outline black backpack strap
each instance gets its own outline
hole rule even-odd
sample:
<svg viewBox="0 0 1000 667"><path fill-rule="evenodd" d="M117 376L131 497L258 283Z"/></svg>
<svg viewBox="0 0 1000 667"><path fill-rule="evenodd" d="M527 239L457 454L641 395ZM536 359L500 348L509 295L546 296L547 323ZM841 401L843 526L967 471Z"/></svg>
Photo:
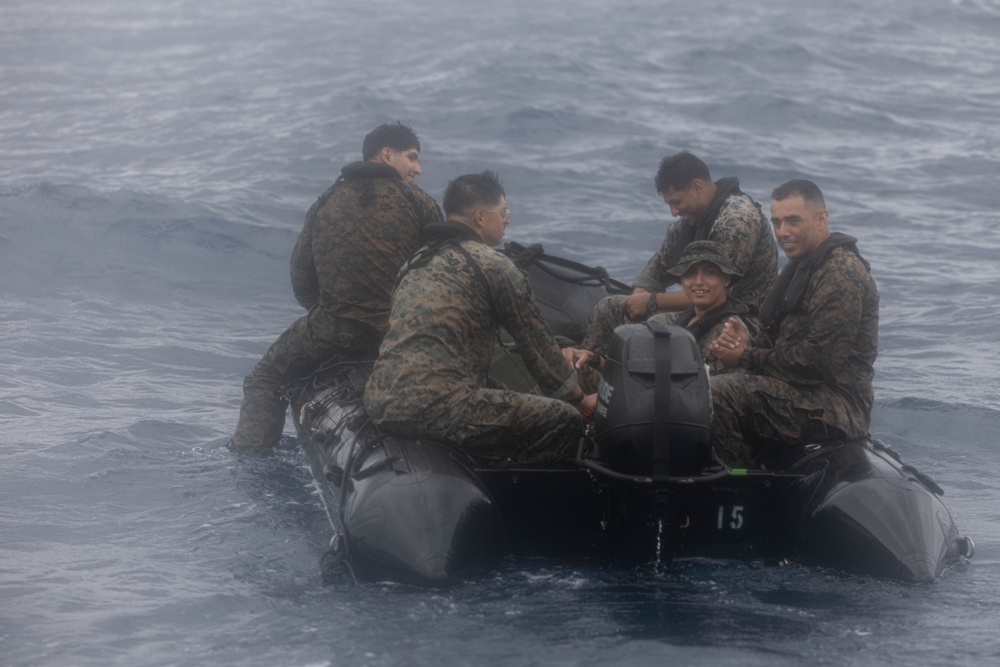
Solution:
<svg viewBox="0 0 1000 667"><path fill-rule="evenodd" d="M500 341L499 327L500 319L489 283L482 269L477 262L466 249L462 247L459 241L455 240L450 240L456 249L463 255L479 281L483 289L490 308L493 320L492 325L497 340Z"/></svg>

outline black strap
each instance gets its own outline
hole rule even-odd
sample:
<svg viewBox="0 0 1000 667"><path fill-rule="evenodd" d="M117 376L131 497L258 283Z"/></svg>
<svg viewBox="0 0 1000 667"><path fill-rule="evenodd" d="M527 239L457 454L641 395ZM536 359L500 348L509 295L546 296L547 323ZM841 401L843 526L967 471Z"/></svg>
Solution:
<svg viewBox="0 0 1000 667"><path fill-rule="evenodd" d="M532 244L527 247L513 241L506 243L502 251L520 270L525 271L532 265L548 275L564 282L590 287L603 286L610 294L631 294L631 288L620 281L611 278L606 269L600 266L590 266L556 256L546 254L541 244Z"/></svg>
<svg viewBox="0 0 1000 667"><path fill-rule="evenodd" d="M480 282L483 289L490 308L493 319L493 326L496 336L499 342L499 315L493 297L492 291L484 273L479 265L467 250L464 249L458 241L452 240L454 246L465 258Z"/></svg>
<svg viewBox="0 0 1000 667"><path fill-rule="evenodd" d="M819 266L825 262L834 248L843 247L855 254L870 273L870 265L861 255L857 248L857 238L838 232L834 232L806 258L790 260L783 269L765 298L760 311L760 320L772 338L776 338L782 319L800 308L813 275Z"/></svg>
<svg viewBox="0 0 1000 667"><path fill-rule="evenodd" d="M697 320L692 327L690 324L695 314L694 307L679 312L672 323L685 328L691 332L696 341L700 341L703 336L719 323L732 316L743 317L750 312L749 307L741 301L732 297L727 297L726 301L721 305L714 308Z"/></svg>
<svg viewBox="0 0 1000 667"><path fill-rule="evenodd" d="M654 368L655 376L653 400L654 409L652 466L651 470L653 481L669 479L669 470L672 374L670 341L671 333L666 326L656 322L647 322L646 325L654 336Z"/></svg>
<svg viewBox="0 0 1000 667"><path fill-rule="evenodd" d="M435 255L444 247L449 245L457 249L463 256L475 275L483 290L490 309L492 320L491 326L498 341L502 343L499 331L500 318L489 283L480 266L467 250L460 245L461 238L451 237L431 241L418 250L400 270L396 278L397 287L403 276L412 270L426 266Z"/></svg>

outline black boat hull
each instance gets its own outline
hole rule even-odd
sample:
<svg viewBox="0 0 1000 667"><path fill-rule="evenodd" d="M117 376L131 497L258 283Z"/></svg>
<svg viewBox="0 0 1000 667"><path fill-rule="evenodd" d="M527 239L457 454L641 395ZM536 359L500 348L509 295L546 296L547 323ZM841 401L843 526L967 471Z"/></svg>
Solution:
<svg viewBox="0 0 1000 667"><path fill-rule="evenodd" d="M660 482L606 477L585 466L513 466L502 469L479 467L464 454L438 444L384 435L368 422L356 419L361 393L356 379L364 377L366 367L344 360L316 378L319 389L312 401L300 404L299 434L336 531L343 536L346 553L361 576L430 584L448 583L470 565L487 566L507 556L664 562L684 557L765 558L828 567L848 572L915 582L931 582L968 550L952 518L934 490L878 441L858 440L791 448L783 454L785 467L774 470L724 471Z"/></svg>
<svg viewBox="0 0 1000 667"><path fill-rule="evenodd" d="M972 541L961 537L932 480L905 464L883 443L867 439L782 447L764 459L764 470L728 470L705 457L704 367L685 331L671 328L667 331L640 331L620 344L621 366L634 376L636 390L618 389L619 405L611 401L595 440L585 440L575 461L547 466L485 467L460 451L438 444L384 434L366 418L361 398L370 367L341 357L290 391L298 438L307 454L334 529L326 576L337 578L345 561L358 579L389 579L433 585L450 583L471 567L489 566L506 557L516 557L661 562L690 557L775 559L910 582L928 583L972 551ZM571 322L585 320L597 299L624 289L596 272L563 260L538 267L540 251L529 253L529 276L544 298L542 310L567 335L580 335ZM646 401L645 411L658 414L672 406L672 423L661 424L662 418L630 421L629 407ZM664 357L671 382L656 382L657 368L662 379Z"/></svg>

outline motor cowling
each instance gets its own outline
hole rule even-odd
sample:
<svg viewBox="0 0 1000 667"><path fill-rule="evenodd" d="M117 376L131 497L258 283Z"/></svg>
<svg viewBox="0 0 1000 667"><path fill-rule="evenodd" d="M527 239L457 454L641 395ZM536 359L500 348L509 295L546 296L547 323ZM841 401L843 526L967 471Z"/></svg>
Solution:
<svg viewBox="0 0 1000 667"><path fill-rule="evenodd" d="M699 474L712 461L710 435L712 407L708 373L696 341L689 331L677 326L648 322L618 326L614 333L599 387L595 429L600 455L612 469L626 474L661 478Z"/></svg>

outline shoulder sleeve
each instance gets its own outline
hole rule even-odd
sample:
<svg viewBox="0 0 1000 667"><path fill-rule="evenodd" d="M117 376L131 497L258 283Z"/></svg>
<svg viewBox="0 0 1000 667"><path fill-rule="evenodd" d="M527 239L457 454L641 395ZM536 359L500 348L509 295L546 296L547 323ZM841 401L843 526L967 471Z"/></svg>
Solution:
<svg viewBox="0 0 1000 667"><path fill-rule="evenodd" d="M754 268L755 254L758 248L758 237L760 233L760 211L749 199L739 196L729 197L725 206L713 226L709 238L723 247L734 267L745 276Z"/></svg>
<svg viewBox="0 0 1000 667"><path fill-rule="evenodd" d="M421 230L428 224L443 221L443 217L440 208L435 200L418 186L412 185L407 185L413 203Z"/></svg>
<svg viewBox="0 0 1000 667"><path fill-rule="evenodd" d="M860 261L845 260L844 254L838 253L837 257L824 262L814 274L806 293L803 312L786 317L773 347L767 350L757 350L752 357L751 370L801 385L813 385L827 383L849 362L853 345L863 324L865 302L869 297L867 284L850 263L860 265Z"/></svg>
<svg viewBox="0 0 1000 667"><path fill-rule="evenodd" d="M290 277L294 295L299 304L308 310L318 302L320 289L317 272L312 252L312 220L317 207L315 203L307 214L304 224L291 255L290 264Z"/></svg>
<svg viewBox="0 0 1000 667"><path fill-rule="evenodd" d="M666 272L674 266L670 258L674 248L677 244L680 231L679 225L684 224L682 220L677 220L669 226L663 242L660 248L648 261L644 269L634 282L632 287L639 287L654 292L661 292L668 286L676 283L678 279Z"/></svg>
<svg viewBox="0 0 1000 667"><path fill-rule="evenodd" d="M566 362L559 347L539 311L528 279L509 259L497 252L490 250L496 260L489 262L488 276L501 325L505 328L514 340L526 366L546 395L555 398L563 398L574 391L577 385L577 372Z"/></svg>

